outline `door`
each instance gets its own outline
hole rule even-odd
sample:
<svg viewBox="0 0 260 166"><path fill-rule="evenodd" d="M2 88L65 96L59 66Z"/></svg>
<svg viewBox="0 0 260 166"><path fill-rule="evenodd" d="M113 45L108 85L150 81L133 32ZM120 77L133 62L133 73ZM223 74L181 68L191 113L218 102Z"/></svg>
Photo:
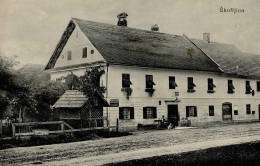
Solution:
<svg viewBox="0 0 260 166"><path fill-rule="evenodd" d="M223 119L224 121L231 120L232 120L232 104L230 103L223 103L222 106L223 115Z"/></svg>
<svg viewBox="0 0 260 166"><path fill-rule="evenodd" d="M178 105L168 105L168 120L170 124L171 122L174 126L178 126L179 118L178 109Z"/></svg>

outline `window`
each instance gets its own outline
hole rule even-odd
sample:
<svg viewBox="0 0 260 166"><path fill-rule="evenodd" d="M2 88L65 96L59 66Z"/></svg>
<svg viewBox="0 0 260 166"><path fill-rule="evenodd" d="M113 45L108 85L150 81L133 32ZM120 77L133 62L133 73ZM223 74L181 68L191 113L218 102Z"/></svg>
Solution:
<svg viewBox="0 0 260 166"><path fill-rule="evenodd" d="M245 86L246 90L246 94L250 94L252 89L250 85L250 81L246 81L246 88Z"/></svg>
<svg viewBox="0 0 260 166"><path fill-rule="evenodd" d="M119 119L134 119L134 107L120 107L119 110Z"/></svg>
<svg viewBox="0 0 260 166"><path fill-rule="evenodd" d="M208 91L206 92L210 93L214 93L215 91L212 89L216 87L213 82L213 79L212 78L208 78Z"/></svg>
<svg viewBox="0 0 260 166"><path fill-rule="evenodd" d="M247 115L251 114L251 105L250 104L246 104L246 113Z"/></svg>
<svg viewBox="0 0 260 166"><path fill-rule="evenodd" d="M209 106L209 116L214 116L214 106Z"/></svg>
<svg viewBox="0 0 260 166"><path fill-rule="evenodd" d="M175 77L173 76L169 76L169 89L176 89L174 88L178 87L175 81Z"/></svg>
<svg viewBox="0 0 260 166"><path fill-rule="evenodd" d="M68 51L67 56L67 60L71 60L72 58L72 52L70 51Z"/></svg>
<svg viewBox="0 0 260 166"><path fill-rule="evenodd" d="M149 89L153 89L153 85L157 85L153 82L153 75L146 75L146 88Z"/></svg>
<svg viewBox="0 0 260 166"><path fill-rule="evenodd" d="M130 74L122 74L122 87L125 88L129 88L132 83L130 80Z"/></svg>
<svg viewBox="0 0 260 166"><path fill-rule="evenodd" d="M83 51L82 58L87 58L87 47L83 48Z"/></svg>
<svg viewBox="0 0 260 166"><path fill-rule="evenodd" d="M228 80L228 92L226 93L234 93L234 89L235 89L233 85L233 81L232 80Z"/></svg>
<svg viewBox="0 0 260 166"><path fill-rule="evenodd" d="M195 106L186 106L186 117L197 117L197 107Z"/></svg>
<svg viewBox="0 0 260 166"><path fill-rule="evenodd" d="M234 115L238 115L238 106L236 104L234 107Z"/></svg>
<svg viewBox="0 0 260 166"><path fill-rule="evenodd" d="M143 107L143 119L153 119L157 118L157 108L155 107Z"/></svg>
<svg viewBox="0 0 260 166"><path fill-rule="evenodd" d="M193 77L188 77L188 88L187 92L191 93L195 92L194 87L196 86L193 82Z"/></svg>
<svg viewBox="0 0 260 166"><path fill-rule="evenodd" d="M260 81L257 81L257 90L259 93L260 89Z"/></svg>

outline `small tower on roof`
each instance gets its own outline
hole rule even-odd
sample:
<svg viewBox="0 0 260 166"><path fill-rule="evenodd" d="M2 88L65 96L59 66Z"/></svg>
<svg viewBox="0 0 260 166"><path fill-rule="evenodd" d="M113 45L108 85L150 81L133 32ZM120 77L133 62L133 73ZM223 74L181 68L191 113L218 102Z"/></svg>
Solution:
<svg viewBox="0 0 260 166"><path fill-rule="evenodd" d="M117 15L118 21L117 25L120 26L126 26L127 28L127 20L126 19L128 15L128 14L124 12L122 13L121 13Z"/></svg>

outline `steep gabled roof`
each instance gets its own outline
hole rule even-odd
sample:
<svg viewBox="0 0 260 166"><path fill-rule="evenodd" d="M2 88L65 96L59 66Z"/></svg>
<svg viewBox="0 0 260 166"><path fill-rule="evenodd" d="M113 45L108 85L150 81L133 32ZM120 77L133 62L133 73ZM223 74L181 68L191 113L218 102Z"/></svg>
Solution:
<svg viewBox="0 0 260 166"><path fill-rule="evenodd" d="M159 68L167 68L187 70L207 71L214 72L221 72L217 64L215 63L208 57L190 41L184 36L171 35L167 34L149 31L126 27L121 27L114 25L94 22L73 18L68 27L69 31L73 27L72 23L79 27L81 30L101 54L107 62L111 64L130 65ZM51 59L45 69L46 70L53 68L57 59L60 54L61 47L63 48L68 38L63 37L52 56ZM70 33L65 31L63 35L68 35ZM188 50L192 50L190 55L188 55Z"/></svg>
<svg viewBox="0 0 260 166"><path fill-rule="evenodd" d="M240 76L251 77L260 77L260 56L255 54L244 53L239 50L238 48L233 45L229 44L225 44L214 42L206 43L201 40L196 39L192 39L196 45L202 49L206 54L213 58L216 63L219 64L220 68L224 71L224 73Z"/></svg>

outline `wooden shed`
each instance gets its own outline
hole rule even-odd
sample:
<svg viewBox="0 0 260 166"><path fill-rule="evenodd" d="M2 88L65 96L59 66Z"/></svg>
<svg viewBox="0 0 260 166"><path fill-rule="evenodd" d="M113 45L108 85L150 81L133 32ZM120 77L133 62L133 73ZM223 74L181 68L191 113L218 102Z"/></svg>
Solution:
<svg viewBox="0 0 260 166"><path fill-rule="evenodd" d="M90 107L89 104L89 98L87 97L81 92L77 90L67 90L53 106L55 113L56 111L59 115L59 119L64 121L71 125L72 127L77 128L85 128L100 127L104 127L104 121L107 121L107 119L103 117L103 107L105 107L109 106L109 105L104 98L100 94L96 92L94 97L93 95L94 103L94 107Z"/></svg>

